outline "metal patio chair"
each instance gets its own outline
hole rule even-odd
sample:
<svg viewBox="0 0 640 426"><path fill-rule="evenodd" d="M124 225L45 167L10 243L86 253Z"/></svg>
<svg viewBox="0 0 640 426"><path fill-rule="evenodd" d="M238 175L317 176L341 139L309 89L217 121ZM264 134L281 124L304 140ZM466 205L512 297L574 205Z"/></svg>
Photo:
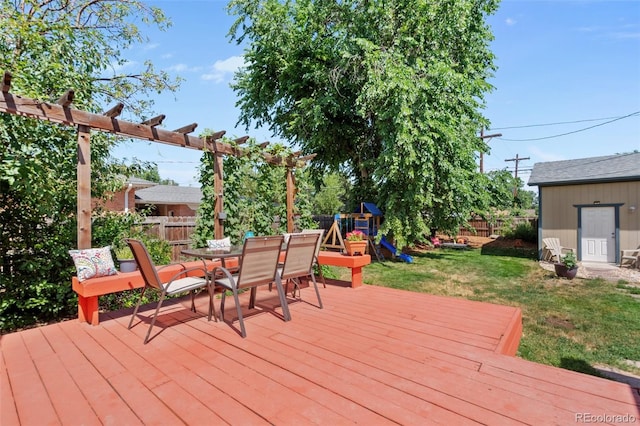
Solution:
<svg viewBox="0 0 640 426"><path fill-rule="evenodd" d="M187 292L191 292L191 310L196 313L195 304L195 290L201 289L207 287L209 295L209 307L208 320L211 321L212 313L215 317L215 310L213 302L213 287L207 278L206 270L202 267L194 267L185 269L177 273L168 282L163 282L158 275L156 267L147 250L145 245L140 240L132 239L125 239L130 248L138 265L139 270L145 283L135 307L129 324L127 329L131 328L146 290L151 289L160 293L160 297L144 341L145 345L148 341L159 311L165 297ZM201 270L204 278L186 275L197 270Z"/></svg>
<svg viewBox="0 0 640 426"><path fill-rule="evenodd" d="M232 291L236 306L242 337L247 337L241 308L238 295L238 290L252 288L252 301L256 287L269 284L276 283L285 322L291 319L283 286L277 271L278 261L283 241L283 236L270 236L268 237L257 237L247 238L244 243L238 274L233 274L225 267L216 267L211 273L215 278L215 285L224 289ZM223 321L226 292L225 290L222 294L220 311Z"/></svg>
<svg viewBox="0 0 640 426"><path fill-rule="evenodd" d="M290 281L294 283L293 294L295 297L296 289L300 295L300 278L306 278L312 281L315 289L319 304L319 309L323 307L318 287L315 278L313 268L317 243L320 237L319 233L315 232L311 233L303 233L291 234L287 248L284 262L282 266L278 268L278 272L282 281Z"/></svg>
<svg viewBox="0 0 640 426"><path fill-rule="evenodd" d="M314 266L316 266L318 270L318 274L321 279L323 283L323 287L326 288L326 282L323 274L322 267L318 261L318 257L322 242L325 231L324 229L303 229L302 232L303 234L308 233L315 233L319 235L316 245L314 256Z"/></svg>

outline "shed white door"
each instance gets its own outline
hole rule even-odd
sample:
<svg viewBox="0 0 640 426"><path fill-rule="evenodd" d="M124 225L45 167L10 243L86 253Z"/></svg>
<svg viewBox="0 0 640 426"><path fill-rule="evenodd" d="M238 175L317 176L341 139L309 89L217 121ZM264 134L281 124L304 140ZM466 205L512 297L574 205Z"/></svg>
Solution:
<svg viewBox="0 0 640 426"><path fill-rule="evenodd" d="M615 211L614 207L590 207L581 209L582 236L581 247L583 261L602 262L607 262L611 263L615 262Z"/></svg>

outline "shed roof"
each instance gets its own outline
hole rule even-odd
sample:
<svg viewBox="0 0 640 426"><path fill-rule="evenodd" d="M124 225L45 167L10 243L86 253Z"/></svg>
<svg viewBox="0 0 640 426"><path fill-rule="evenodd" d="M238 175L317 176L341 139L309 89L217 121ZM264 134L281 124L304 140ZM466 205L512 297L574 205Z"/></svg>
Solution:
<svg viewBox="0 0 640 426"><path fill-rule="evenodd" d="M631 181L640 180L640 152L570 160L535 163L528 183L529 186L543 186L608 182Z"/></svg>
<svg viewBox="0 0 640 426"><path fill-rule="evenodd" d="M152 187L136 190L135 197L136 204L165 204L172 205L185 204L196 205L201 203L202 197L202 192L200 188L194 187L187 187L171 185L157 185Z"/></svg>

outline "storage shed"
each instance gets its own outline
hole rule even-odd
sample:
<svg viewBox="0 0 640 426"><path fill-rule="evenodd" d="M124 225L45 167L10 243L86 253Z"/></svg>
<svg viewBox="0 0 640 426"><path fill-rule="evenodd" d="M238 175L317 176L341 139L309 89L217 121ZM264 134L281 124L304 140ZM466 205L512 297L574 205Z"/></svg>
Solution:
<svg viewBox="0 0 640 426"><path fill-rule="evenodd" d="M538 223L539 253L542 254L542 239L549 237L559 238L562 246L576 249L578 260L593 262L620 263L620 250L634 249L640 246L640 158L640 152L534 164L528 185L539 187L539 219Z"/></svg>

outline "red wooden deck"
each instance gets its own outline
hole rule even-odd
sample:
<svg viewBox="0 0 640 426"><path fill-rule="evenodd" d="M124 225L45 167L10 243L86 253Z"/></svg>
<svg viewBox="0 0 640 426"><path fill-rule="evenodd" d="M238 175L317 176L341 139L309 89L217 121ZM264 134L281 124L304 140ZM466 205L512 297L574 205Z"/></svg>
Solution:
<svg viewBox="0 0 640 426"><path fill-rule="evenodd" d="M532 425L571 424L587 419L616 423L625 418L640 423L640 397L638 390L619 383L533 363L508 355L516 350L521 334L520 310L514 308L364 285L356 289L331 284L321 289L325 309L317 309L312 287L301 290L303 301L290 301L292 321L282 322L275 292L259 291L256 312L245 317L248 337L242 340L237 331L237 323L206 322L206 296L199 298L199 314L189 312L188 297L164 306L148 345L142 345L153 306L146 306L137 325L127 331L130 310L101 314L101 324L94 326L74 320L4 335L0 339L0 425L144 424L299 424L423 424L528 424ZM228 298L227 317L234 316L232 298Z"/></svg>

